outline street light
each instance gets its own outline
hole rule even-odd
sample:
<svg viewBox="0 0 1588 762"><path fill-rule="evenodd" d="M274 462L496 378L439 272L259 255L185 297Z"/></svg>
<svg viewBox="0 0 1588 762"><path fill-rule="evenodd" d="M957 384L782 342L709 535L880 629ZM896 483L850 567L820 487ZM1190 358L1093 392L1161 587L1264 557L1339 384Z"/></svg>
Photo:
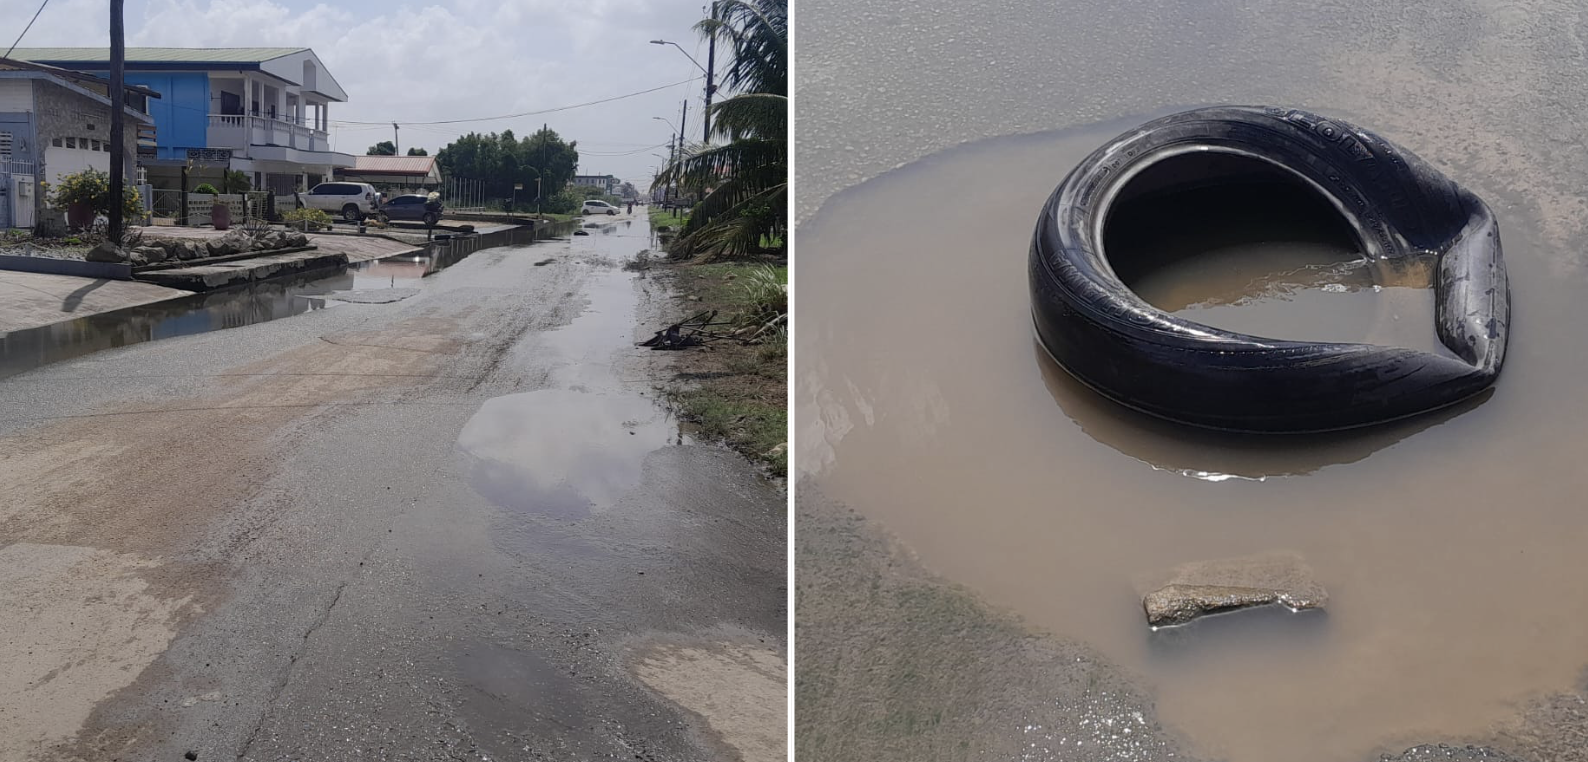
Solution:
<svg viewBox="0 0 1588 762"><path fill-rule="evenodd" d="M710 76L710 72L706 68L702 66L680 46L675 42L657 39L650 41L651 44L662 45L672 45L682 53L704 73Z"/></svg>
<svg viewBox="0 0 1588 762"><path fill-rule="evenodd" d="M704 125L702 143L706 143L710 141L711 106L716 87L714 83L712 69L701 65L681 46L675 42L660 39L650 41L651 44L662 45L672 45L682 53L706 75L703 121ZM708 60L714 69L715 45L716 34L712 33L710 40L710 56ZM716 17L716 3L713 3L712 18Z"/></svg>

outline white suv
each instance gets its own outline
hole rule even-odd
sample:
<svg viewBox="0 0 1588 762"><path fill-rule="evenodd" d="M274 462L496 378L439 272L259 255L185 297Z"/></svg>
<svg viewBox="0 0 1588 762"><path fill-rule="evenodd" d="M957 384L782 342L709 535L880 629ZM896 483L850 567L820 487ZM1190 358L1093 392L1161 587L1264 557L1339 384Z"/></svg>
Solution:
<svg viewBox="0 0 1588 762"><path fill-rule="evenodd" d="M365 183L339 182L326 182L317 185L307 193L298 195L299 204L304 207L318 209L334 214L340 214L346 221L359 221L365 216L375 213L380 206L381 195L372 185Z"/></svg>
<svg viewBox="0 0 1588 762"><path fill-rule="evenodd" d="M599 214L616 215L618 212L617 208L612 206L605 201L595 200L588 200L583 203L582 214Z"/></svg>

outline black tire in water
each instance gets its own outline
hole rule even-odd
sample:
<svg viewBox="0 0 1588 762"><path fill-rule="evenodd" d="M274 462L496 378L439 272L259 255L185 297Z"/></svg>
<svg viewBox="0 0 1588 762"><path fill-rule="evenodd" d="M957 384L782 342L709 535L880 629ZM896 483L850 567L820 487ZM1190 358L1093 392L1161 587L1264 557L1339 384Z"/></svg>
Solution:
<svg viewBox="0 0 1588 762"><path fill-rule="evenodd" d="M1402 418L1459 402L1493 385L1503 366L1510 317L1509 292L1496 219L1484 202L1408 152L1367 131L1338 120L1295 109L1229 106L1193 110L1158 119L1121 135L1086 158L1059 185L1041 211L1030 250L1029 271L1036 336L1055 361L1078 380L1116 402L1164 418L1209 428L1261 432L1304 432L1351 428ZM1219 183L1255 165L1311 187L1340 212L1367 258L1390 261L1437 255L1435 330L1454 357L1368 344L1275 340L1222 330L1164 313L1143 301L1115 275L1104 249L1104 229L1110 209L1123 198L1189 185ZM1146 173L1171 158L1191 171Z"/></svg>

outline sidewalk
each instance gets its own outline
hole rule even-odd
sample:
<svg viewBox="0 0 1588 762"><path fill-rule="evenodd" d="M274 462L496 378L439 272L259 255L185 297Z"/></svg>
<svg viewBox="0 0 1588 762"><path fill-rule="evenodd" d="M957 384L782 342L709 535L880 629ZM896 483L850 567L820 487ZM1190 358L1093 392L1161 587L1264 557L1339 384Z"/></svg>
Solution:
<svg viewBox="0 0 1588 762"><path fill-rule="evenodd" d="M314 250L283 254L262 253L259 257L221 263L192 260L192 266L147 273L132 281L0 270L0 334L190 295L196 291L209 290L266 278L424 251L421 245L370 235L344 234L308 234ZM207 239L221 236L226 232L200 228L142 228L148 239Z"/></svg>
<svg viewBox="0 0 1588 762"><path fill-rule="evenodd" d="M0 271L0 334L41 326L85 316L190 295L190 292L147 283L8 271Z"/></svg>

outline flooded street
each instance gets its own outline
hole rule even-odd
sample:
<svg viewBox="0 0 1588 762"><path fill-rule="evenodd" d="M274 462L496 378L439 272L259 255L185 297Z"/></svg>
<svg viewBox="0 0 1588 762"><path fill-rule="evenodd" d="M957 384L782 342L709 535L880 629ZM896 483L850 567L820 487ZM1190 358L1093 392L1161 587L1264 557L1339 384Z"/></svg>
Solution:
<svg viewBox="0 0 1588 762"><path fill-rule="evenodd" d="M1156 14L1143 2L1102 9L1058 8L1035 19L885 3L857 16L821 0L802 6L802 104L796 401L801 486L857 513L929 573L1065 648L1080 648L1116 669L1181 746L1177 756L1242 762L1366 760L1428 742L1494 742L1500 750L1557 760L1579 725L1536 727L1528 743L1501 741L1533 702L1578 692L1588 657L1588 601L1577 591L1588 527L1578 499L1588 482L1571 458L1581 448L1586 344L1570 327L1585 324L1584 226L1572 182L1588 164L1588 152L1554 123L1548 103L1588 103L1578 11L1532 2L1526 11L1487 4L1295 7L1260 14L1236 2ZM1322 436L1252 437L1203 432L1148 418L1103 400L1056 367L1032 337L1026 258L1038 210L1067 171L1098 146L1129 127L1184 107L1224 101L1304 105L1381 132L1466 184L1497 210L1516 315L1507 366L1492 394L1390 426ZM1144 206L1110 221L1110 258L1128 284L1158 308L1225 328L1279 338L1360 341L1434 350L1432 295L1424 272L1374 272L1305 200L1268 188ZM1330 594L1324 613L1245 612L1152 633L1143 619L1142 595L1180 564L1268 553L1299 553ZM965 744L991 750L1031 731L1033 713L1076 711L1060 693L1056 707L1035 696L978 705ZM910 625L880 619L867 643L850 639L832 656L801 650L801 668L819 676L856 660L909 663ZM1086 752L1045 737L1024 759L1111 759L1128 755L1117 734ZM959 662L969 673L1013 669L1004 637L986 637ZM801 517L801 566L838 557L846 530L806 535ZM828 168L848 156L859 173L838 193ZM891 42L874 53L844 40L886 31ZM894 134L901 113L938 134ZM840 65L873 73L865 84L830 76ZM1169 759L1166 746L1130 758Z"/></svg>
<svg viewBox="0 0 1588 762"><path fill-rule="evenodd" d="M666 354L635 348L634 341L677 309L664 285L621 266L651 244L648 221L643 217L601 221L588 235L550 240L462 239L416 259L389 259L310 280L217 295L216 309L192 309L193 330L151 342L139 326L129 347L64 356L0 380L0 470L9 486L0 524L0 607L31 612L0 624L0 641L29 645L1 662L0 759L521 759L624 758L769 762L785 742L785 506L782 492L731 450L690 440L655 390L670 378Z"/></svg>

